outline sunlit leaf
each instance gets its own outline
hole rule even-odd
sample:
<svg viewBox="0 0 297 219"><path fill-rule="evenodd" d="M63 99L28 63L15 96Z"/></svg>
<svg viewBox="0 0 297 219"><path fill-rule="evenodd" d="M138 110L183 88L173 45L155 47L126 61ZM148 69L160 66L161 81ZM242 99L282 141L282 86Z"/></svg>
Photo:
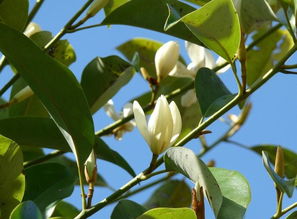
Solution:
<svg viewBox="0 0 297 219"><path fill-rule="evenodd" d="M122 5L130 1L131 0L109 0L107 5L104 7L104 11L106 16L110 14L113 11Z"/></svg>
<svg viewBox="0 0 297 219"><path fill-rule="evenodd" d="M195 219L197 218L195 213L192 209L188 208L154 208L156 209L152 209L146 212L142 215L136 218L139 219Z"/></svg>
<svg viewBox="0 0 297 219"><path fill-rule="evenodd" d="M21 203L13 210L13 211L10 217L10 219L43 219L43 217L40 211L33 201L26 201Z"/></svg>
<svg viewBox="0 0 297 219"><path fill-rule="evenodd" d="M121 200L115 207L111 215L111 219L122 219L124 218L135 219L139 216L143 214L146 210L144 207L135 202L128 200Z"/></svg>
<svg viewBox="0 0 297 219"><path fill-rule="evenodd" d="M51 217L55 217L70 218L74 218L78 215L80 211L75 207L69 203L64 201L59 201L54 207L53 213L52 213Z"/></svg>
<svg viewBox="0 0 297 219"><path fill-rule="evenodd" d="M203 189L210 204L216 216L218 215L223 199L223 197L218 184L216 180L206 165L196 156L194 152L189 149L181 147L177 147L168 149L164 156L165 165L167 170L174 171L181 173L190 179L195 183L198 182Z"/></svg>

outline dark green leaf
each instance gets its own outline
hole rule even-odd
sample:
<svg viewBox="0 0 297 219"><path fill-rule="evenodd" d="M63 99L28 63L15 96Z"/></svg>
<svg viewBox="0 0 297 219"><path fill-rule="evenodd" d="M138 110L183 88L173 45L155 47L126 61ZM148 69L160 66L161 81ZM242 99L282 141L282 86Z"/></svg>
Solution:
<svg viewBox="0 0 297 219"><path fill-rule="evenodd" d="M11 27L17 30L22 31L24 28L27 21L28 15L28 9L29 5L28 0L4 0L0 2L0 22L2 22Z"/></svg>
<svg viewBox="0 0 297 219"><path fill-rule="evenodd" d="M10 219L43 219L43 217L40 211L33 201L26 201L21 203L20 203L13 211L10 217Z"/></svg>
<svg viewBox="0 0 297 219"><path fill-rule="evenodd" d="M4 109L0 109L0 119L3 119L9 117L9 112L8 108L2 108ZM0 98L0 105L5 104L8 102L6 101L2 98Z"/></svg>
<svg viewBox="0 0 297 219"><path fill-rule="evenodd" d="M229 62L232 62L238 50L240 43L241 34L240 29L239 19L236 11L233 4L232 0L218 0L214 1L211 1L196 11L192 12L181 18L181 20L193 33L199 40L209 48L225 59Z"/></svg>
<svg viewBox="0 0 297 219"><path fill-rule="evenodd" d="M223 195L223 202L219 213L218 218L223 219L240 219L244 218L244 215L247 207L250 202L251 198L251 193L249 185L245 177L238 172L220 168L209 168L216 179L219 185Z"/></svg>
<svg viewBox="0 0 297 219"><path fill-rule="evenodd" d="M280 190L288 195L288 197L292 197L294 191L295 183L295 177L291 179L288 179L288 180L281 177L274 171L274 169L271 164L268 157L268 153L264 151L262 151L262 155L263 163L267 171L272 179Z"/></svg>
<svg viewBox="0 0 297 219"><path fill-rule="evenodd" d="M26 190L24 200L33 200L42 211L50 204L56 201L58 201L71 195L74 188L75 177L74 176L69 169L62 165L57 163L46 163L42 164L36 165L25 170L26 180Z"/></svg>
<svg viewBox="0 0 297 219"><path fill-rule="evenodd" d="M146 212L142 215L136 218L139 219L195 219L197 218L195 213L192 209L188 208L154 208L156 209L152 209Z"/></svg>
<svg viewBox="0 0 297 219"><path fill-rule="evenodd" d="M177 8L182 16L195 10L194 8L188 5L178 1L170 0L161 1L159 0L139 0L135 1L130 1L123 5L119 7L109 14L102 23L102 25L120 24L134 26L157 31L163 33L164 33L186 40L198 44L202 44L187 28L183 23L179 23L167 31L164 31L164 25L167 19L168 11L166 3L170 4Z"/></svg>
<svg viewBox="0 0 297 219"><path fill-rule="evenodd" d="M52 217L60 217L67 218L71 219L78 215L81 212L78 209L69 203L64 201L60 201L55 205L54 210L51 216Z"/></svg>
<svg viewBox="0 0 297 219"><path fill-rule="evenodd" d="M183 181L176 180L172 180L166 182L154 191L149 200L145 203L145 207L149 208L148 209L160 207L172 207L176 208L181 207L189 207L191 203L191 190L187 184Z"/></svg>
<svg viewBox="0 0 297 219"><path fill-rule="evenodd" d="M45 155L42 149L41 148L26 146L21 146L21 149L23 153L23 156L24 162L37 159L44 156Z"/></svg>
<svg viewBox="0 0 297 219"><path fill-rule="evenodd" d="M19 146L14 142L0 135L0 207L1 217L5 219L9 218L9 216L14 207L18 205L22 199L25 191L25 178L22 173L23 167L23 160L22 153Z"/></svg>
<svg viewBox="0 0 297 219"><path fill-rule="evenodd" d="M72 72L63 65L59 63L47 55L30 40L23 35L5 25L0 24L0 50L18 71L30 86L34 92L42 102L61 131L78 160L81 166L89 155L94 143L94 130L93 121L89 110L87 101L80 86Z"/></svg>
<svg viewBox="0 0 297 219"><path fill-rule="evenodd" d="M106 16L119 7L124 4L130 1L131 0L109 0L107 5L106 5L104 9L105 13Z"/></svg>
<svg viewBox="0 0 297 219"><path fill-rule="evenodd" d="M296 219L297 217L297 211L295 211L292 213L287 217L285 218L288 219Z"/></svg>
<svg viewBox="0 0 297 219"><path fill-rule="evenodd" d="M129 219L135 219L146 211L146 209L142 206L135 202L128 200L121 200L116 206L113 211L111 217L111 219L124 219L122 218Z"/></svg>
<svg viewBox="0 0 297 219"><path fill-rule="evenodd" d="M68 66L76 61L76 55L74 50L72 46L68 41L69 40L59 40L55 45L50 51L49 54L57 60L67 66Z"/></svg>
<svg viewBox="0 0 297 219"><path fill-rule="evenodd" d="M283 147L282 148L284 153L285 167L285 176L288 178L292 178L296 177L297 173L297 154L294 152L290 150ZM266 151L268 153L269 157L273 164L275 162L275 158L276 152L278 146L276 145L258 145L256 146L251 147L251 150L256 152L257 153L261 156L262 155L262 151Z"/></svg>
<svg viewBox="0 0 297 219"><path fill-rule="evenodd" d="M226 87L224 84L216 74L215 72L207 68L200 68L196 76L195 82L196 94L200 107L203 116L207 117L212 115L215 112L224 106L226 103L232 99L231 93Z"/></svg>
<svg viewBox="0 0 297 219"><path fill-rule="evenodd" d="M94 113L99 109L121 89L125 85L129 82L133 75L133 69L130 64L126 62L120 58L116 56L108 56L110 57L100 58L98 57L92 60L84 69L82 74L81 85L86 95L90 108L91 112Z"/></svg>
<svg viewBox="0 0 297 219"><path fill-rule="evenodd" d="M195 183L198 182L201 187L202 187L215 214L217 216L219 212L223 199L219 186L216 180L208 168L195 154L192 150L186 148L180 147L177 147L168 149L164 156L165 165L167 170L174 171L181 173L190 179Z"/></svg>
<svg viewBox="0 0 297 219"><path fill-rule="evenodd" d="M94 150L98 158L115 164L121 167L125 170L132 176L136 176L135 172L134 171L124 158L117 152L109 148L109 146L102 140L98 138L96 139L96 143L94 147Z"/></svg>

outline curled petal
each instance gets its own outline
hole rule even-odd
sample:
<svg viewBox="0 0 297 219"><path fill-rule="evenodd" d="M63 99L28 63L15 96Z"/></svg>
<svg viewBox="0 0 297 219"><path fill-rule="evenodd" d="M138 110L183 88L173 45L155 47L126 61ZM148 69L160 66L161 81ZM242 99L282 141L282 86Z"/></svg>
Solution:
<svg viewBox="0 0 297 219"><path fill-rule="evenodd" d="M115 121L121 118L120 117L120 116L115 110L113 101L111 99L103 106L105 107L103 107L107 115Z"/></svg>
<svg viewBox="0 0 297 219"><path fill-rule="evenodd" d="M194 89L189 90L186 94L184 94L181 98L181 105L184 107L189 107L196 102L197 102L196 94Z"/></svg>
<svg viewBox="0 0 297 219"><path fill-rule="evenodd" d="M215 61L212 55L209 51L205 49L205 56L204 67L210 68L211 69L215 67Z"/></svg>
<svg viewBox="0 0 297 219"><path fill-rule="evenodd" d="M126 103L123 109L123 116L124 118L132 114L133 112L133 105L131 103L127 103L127 105Z"/></svg>
<svg viewBox="0 0 297 219"><path fill-rule="evenodd" d="M216 62L216 66L219 66L227 62L225 59L219 56L219 57ZM227 65L216 72L218 74L226 72L231 66L229 63L228 65Z"/></svg>
<svg viewBox="0 0 297 219"><path fill-rule="evenodd" d="M191 60L191 62L195 64L195 65L204 63L205 49L205 48L196 44L191 43L187 41L186 40L185 45L186 49L189 56Z"/></svg>
<svg viewBox="0 0 297 219"><path fill-rule="evenodd" d="M174 143L180 134L182 127L182 121L180 113L178 108L174 101L172 101L169 106L170 108L171 113L173 121L173 125L172 136L169 147L170 146Z"/></svg>
<svg viewBox="0 0 297 219"><path fill-rule="evenodd" d="M169 74L170 76L177 77L187 77L192 79L195 78L195 73L192 71L187 69L187 67L182 63L178 61L176 65L173 69Z"/></svg>
<svg viewBox="0 0 297 219"><path fill-rule="evenodd" d="M145 115L142 108L138 102L136 101L134 101L133 104L133 111L135 119L136 125L138 128L140 132L148 144L149 146L150 144L150 135L148 131L147 123Z"/></svg>

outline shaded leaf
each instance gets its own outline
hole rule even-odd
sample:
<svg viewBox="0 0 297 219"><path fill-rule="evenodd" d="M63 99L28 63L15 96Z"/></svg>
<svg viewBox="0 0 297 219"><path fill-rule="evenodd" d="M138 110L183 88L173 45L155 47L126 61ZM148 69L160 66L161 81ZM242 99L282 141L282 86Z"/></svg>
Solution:
<svg viewBox="0 0 297 219"><path fill-rule="evenodd" d="M74 218L81 212L78 209L71 204L67 202L63 201L60 201L55 205L54 210L51 216L52 217L59 217L66 218L64 217L71 219L69 218Z"/></svg>
<svg viewBox="0 0 297 219"><path fill-rule="evenodd" d="M221 108L225 105L231 100L233 96L229 90L228 90L224 84L216 74L215 72L207 68L200 68L197 73L196 75L195 84L196 94L200 107L202 115L206 117L210 116Z"/></svg>
<svg viewBox="0 0 297 219"><path fill-rule="evenodd" d="M221 208L219 212L218 218L223 219L242 219L251 200L251 193L249 184L245 177L238 172L225 169L221 168L210 168L210 170L217 181L219 185L222 192L223 198L223 202Z"/></svg>
<svg viewBox="0 0 297 219"><path fill-rule="evenodd" d="M106 16L110 14L113 11L122 5L130 1L131 0L109 0L107 4L104 8L104 11Z"/></svg>
<svg viewBox="0 0 297 219"><path fill-rule="evenodd" d="M41 50L30 40L23 35L5 25L0 24L0 32L3 32L0 36L0 50L20 73L35 93L41 100L70 146L81 166L89 155L94 143L94 130L93 121L88 106L87 101L80 86L72 72L63 65L48 56Z"/></svg>
<svg viewBox="0 0 297 219"><path fill-rule="evenodd" d="M204 192L216 216L218 215L223 199L219 186L216 180L208 168L195 154L192 150L186 148L178 147L168 149L164 156L165 165L167 170L174 171L181 173L190 179L195 183L198 182L201 187L203 187Z"/></svg>
<svg viewBox="0 0 297 219"><path fill-rule="evenodd" d="M10 217L10 219L43 219L43 217L40 211L33 201L26 201L21 203L13 210L13 211Z"/></svg>
<svg viewBox="0 0 297 219"><path fill-rule="evenodd" d="M23 197L25 190L25 178L22 173L23 167L23 160L22 153L19 146L14 142L7 138L0 136L0 207L1 217L5 219L9 218L11 211L19 204Z"/></svg>
<svg viewBox="0 0 297 219"><path fill-rule="evenodd" d="M122 218L129 219L135 219L146 211L146 209L142 206L135 202L128 200L121 200L115 207L111 215L111 219L124 219Z"/></svg>
<svg viewBox="0 0 297 219"><path fill-rule="evenodd" d="M294 152L286 148L282 147L284 153L285 167L285 176L288 178L292 178L296 177L297 173L297 154ZM275 163L275 159L276 151L278 146L276 145L258 145L251 147L251 150L255 152L261 156L262 155L262 151L266 151L267 152L269 156L269 161L270 159L272 163Z"/></svg>
<svg viewBox="0 0 297 219"><path fill-rule="evenodd" d="M295 176L293 179L289 179L287 180L279 176L274 170L274 169L271 164L268 157L268 153L264 151L262 151L262 155L263 163L267 171L272 179L280 190L288 195L288 197L292 197L294 190L295 180Z"/></svg>
<svg viewBox="0 0 297 219"><path fill-rule="evenodd" d="M76 61L76 55L74 49L68 40L59 40L55 45L50 51L49 54L57 60L67 66L68 66Z"/></svg>
<svg viewBox="0 0 297 219"><path fill-rule="evenodd" d="M45 163L43 164L35 165L25 170L26 180L26 190L24 200L30 200L34 201L39 208L43 211L50 204L56 201L58 201L71 195L74 188L74 184L75 180L74 176L69 169L62 165L57 163Z"/></svg>
<svg viewBox="0 0 297 219"><path fill-rule="evenodd" d="M166 182L154 191L149 200L145 203L145 207L149 208L148 209L160 207L172 207L176 208L181 207L189 207L191 203L191 190L187 184L183 181L176 180L172 180Z"/></svg>
<svg viewBox="0 0 297 219"><path fill-rule="evenodd" d="M294 212L290 214L290 215L285 218L287 219L296 219L297 217L297 211L294 211Z"/></svg>
<svg viewBox="0 0 297 219"><path fill-rule="evenodd" d="M99 109L121 89L125 85L129 82L133 75L133 69L130 64L126 62L120 58L116 56L108 56L110 57L100 58L98 57L92 60L84 69L82 74L81 85L84 90L90 107L91 112L94 113Z"/></svg>
<svg viewBox="0 0 297 219"><path fill-rule="evenodd" d="M166 3L169 3L179 10L182 15L192 12L194 8L188 5L178 1L170 0L161 1L157 0L139 0L135 1L130 1L124 4L116 9L111 13L103 20L102 25L120 24L134 26L157 31L159 32L168 34L197 44L201 44L199 40L191 33L183 23L179 23L167 31L164 31L164 25L167 18L168 11ZM136 12L131 14L131 11Z"/></svg>
<svg viewBox="0 0 297 219"><path fill-rule="evenodd" d="M7 25L17 30L21 31L25 28L25 24L27 23L28 14L28 10L29 4L28 0L4 0L0 2L0 22L2 22Z"/></svg>
<svg viewBox="0 0 297 219"><path fill-rule="evenodd" d="M214 1L211 1L199 9L190 13L180 19L192 32L199 40L209 48L225 59L229 62L232 62L239 47L241 34L240 29L239 19L236 11L233 4L232 0L218 0Z"/></svg>
<svg viewBox="0 0 297 219"><path fill-rule="evenodd" d="M146 212L142 215L136 218L139 219L196 219L196 215L194 211L192 209L188 208L154 208L156 209L152 209Z"/></svg>

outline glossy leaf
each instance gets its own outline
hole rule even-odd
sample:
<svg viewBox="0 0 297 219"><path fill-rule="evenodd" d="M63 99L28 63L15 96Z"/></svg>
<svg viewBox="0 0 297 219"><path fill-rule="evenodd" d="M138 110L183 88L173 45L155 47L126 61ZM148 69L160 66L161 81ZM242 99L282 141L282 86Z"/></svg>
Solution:
<svg viewBox="0 0 297 219"><path fill-rule="evenodd" d="M130 64L126 62L120 58L116 56L108 56L110 57L100 58L98 57L92 60L85 68L82 74L81 85L85 93L88 100L91 112L94 113L99 109L121 89L125 85L129 82L133 75L133 69Z"/></svg>
<svg viewBox="0 0 297 219"><path fill-rule="evenodd" d="M228 90L224 84L216 74L215 72L207 68L200 68L198 72L197 73L195 81L196 95L199 103L202 115L206 117L210 116L225 105L231 100L232 100L232 95L230 91Z"/></svg>
<svg viewBox="0 0 297 219"><path fill-rule="evenodd" d="M268 153L264 151L262 151L262 155L263 163L267 171L272 179L280 190L288 195L288 197L292 197L294 190L295 181L295 177L292 179L288 179L288 180L281 177L274 171L274 169L271 164L268 157Z"/></svg>
<svg viewBox="0 0 297 219"><path fill-rule="evenodd" d="M257 44L257 46L247 52L247 82L250 87L255 81L256 81L262 78L269 70L273 68L276 62L283 58L283 57L287 52L294 44L292 38L287 30L278 30L268 36L263 40ZM266 27L255 34L253 37L254 40L258 39L261 35L267 31Z"/></svg>
<svg viewBox="0 0 297 219"><path fill-rule="evenodd" d="M3 119L9 117L9 112L8 108L4 108L0 110L0 119ZM6 101L2 98L0 96L0 105L5 104L8 102Z"/></svg>
<svg viewBox="0 0 297 219"><path fill-rule="evenodd" d="M216 216L218 215L223 199L219 186L216 180L208 168L195 154L192 150L186 148L180 147L177 147L168 149L164 156L165 165L167 170L174 171L181 173L190 179L195 183L198 182L201 187L203 187L204 192Z"/></svg>
<svg viewBox="0 0 297 219"><path fill-rule="evenodd" d="M223 198L223 202L219 213L218 218L223 219L242 219L251 200L251 193L249 184L245 177L238 172L225 169L221 168L210 168L210 170L217 181L219 185L222 192Z"/></svg>
<svg viewBox="0 0 297 219"><path fill-rule="evenodd" d="M43 219L43 217L40 211L33 201L26 201L21 203L13 210L13 211L10 217L10 219Z"/></svg>
<svg viewBox="0 0 297 219"><path fill-rule="evenodd" d="M210 1L212 0L185 0L188 2L196 4L201 6L205 4Z"/></svg>
<svg viewBox="0 0 297 219"><path fill-rule="evenodd" d="M41 50L30 40L23 35L5 25L0 24L0 32L3 32L0 36L0 50L7 58L14 67L20 72L22 76L30 86L34 92L40 99L48 111L68 143L81 165L84 163L90 152L94 143L94 128L92 119L85 96L75 77L72 72L63 65L48 56Z"/></svg>
<svg viewBox="0 0 297 219"><path fill-rule="evenodd" d="M268 3L264 0L233 0L240 19L241 26L242 30L246 33L250 32L254 27L258 27L264 23L269 21L271 21L269 22L277 20L273 12Z"/></svg>
<svg viewBox="0 0 297 219"><path fill-rule="evenodd" d="M179 23L167 31L164 31L164 25L166 21L168 13L168 9L166 3L169 3L177 8L184 14L190 13L196 9L188 5L178 1L170 0L161 1L157 0L138 0L136 1L130 1L116 9L105 18L101 24L102 25L107 25L118 24L134 26L152 30L171 35L197 44L202 44L187 28L183 23ZM136 12L131 14L131 11Z"/></svg>
<svg viewBox="0 0 297 219"><path fill-rule="evenodd" d="M25 170L26 180L26 190L24 200L30 200L34 201L39 208L43 211L50 204L56 201L58 201L71 195L74 188L74 184L75 180L74 176L69 169L62 165L57 163L45 163L43 164L35 165Z"/></svg>
<svg viewBox="0 0 297 219"><path fill-rule="evenodd" d="M294 152L286 148L282 147L284 153L285 167L285 176L288 178L292 178L296 177L297 173L297 166L296 168L297 160L297 154ZM276 152L278 146L276 145L258 145L251 147L251 150L255 152L261 156L262 155L262 151L266 151L267 152L269 156L269 161L270 159L273 164L275 162L275 158Z"/></svg>
<svg viewBox="0 0 297 219"><path fill-rule="evenodd" d="M297 217L297 211L294 211L294 212L290 214L290 215L285 218L287 219L296 219Z"/></svg>
<svg viewBox="0 0 297 219"><path fill-rule="evenodd" d="M14 142L7 138L0 136L0 199L1 207L0 205L1 217L5 219L9 218L9 216L14 207L18 205L22 199L24 194L25 188L25 178L22 173L23 167L23 160L22 153L19 146Z"/></svg>
<svg viewBox="0 0 297 219"><path fill-rule="evenodd" d="M55 46L51 49L49 54L57 60L64 64L64 65L68 66L76 61L76 55L74 49L68 40L59 40Z"/></svg>
<svg viewBox="0 0 297 219"><path fill-rule="evenodd" d="M143 214L146 210L144 207L135 202L128 200L121 200L115 207L111 215L111 219L124 219L122 218L131 219L135 219L139 216Z"/></svg>
<svg viewBox="0 0 297 219"><path fill-rule="evenodd" d="M172 180L166 182L160 186L160 187L155 190L149 199L145 204L145 206L149 209L160 207L172 207L176 208L181 207L189 207L191 203L191 190L187 184L183 181L176 180Z"/></svg>
<svg viewBox="0 0 297 219"><path fill-rule="evenodd" d="M0 22L2 22L11 27L17 30L22 31L25 27L26 21L27 23L28 14L28 10L29 4L28 0L4 0L0 2Z"/></svg>
<svg viewBox="0 0 297 219"><path fill-rule="evenodd" d="M126 3L130 1L131 0L110 0L104 8L104 11L106 16L119 7Z"/></svg>
<svg viewBox="0 0 297 219"><path fill-rule="evenodd" d="M78 209L69 203L64 201L60 201L54 206L54 210L51 216L51 217L55 217L70 218L74 218L81 212Z"/></svg>
<svg viewBox="0 0 297 219"><path fill-rule="evenodd" d="M241 34L240 29L239 19L233 4L232 0L218 0L214 1L211 1L199 9L190 13L180 19L192 32L202 43L222 57L230 62L232 62L239 47Z"/></svg>
<svg viewBox="0 0 297 219"><path fill-rule="evenodd" d="M142 215L136 218L139 219L196 219L196 215L194 211L192 209L188 208L154 208L156 209L152 209L146 212Z"/></svg>

